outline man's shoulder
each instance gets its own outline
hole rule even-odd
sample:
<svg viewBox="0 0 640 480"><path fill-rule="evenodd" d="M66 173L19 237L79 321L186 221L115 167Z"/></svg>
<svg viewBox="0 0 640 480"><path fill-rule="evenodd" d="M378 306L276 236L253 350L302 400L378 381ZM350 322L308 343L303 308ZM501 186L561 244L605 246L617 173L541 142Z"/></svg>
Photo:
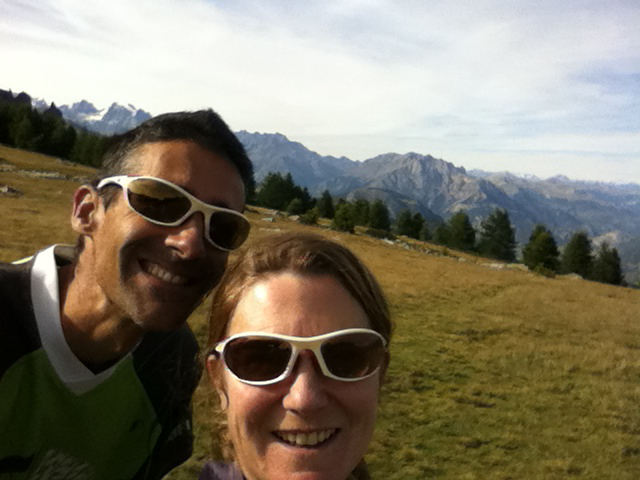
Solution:
<svg viewBox="0 0 640 480"><path fill-rule="evenodd" d="M20 264L0 263L0 303L2 307L0 314L0 323L21 317L28 312L32 312L32 308L30 282L30 276L32 261Z"/></svg>
<svg viewBox="0 0 640 480"><path fill-rule="evenodd" d="M18 280L23 284L29 285L31 272L36 256L45 250L42 251L26 257L9 262L0 262L0 282L6 283ZM75 258L75 248L70 245L60 245L49 246L46 250L53 249L55 262L56 266L62 266L73 262Z"/></svg>
<svg viewBox="0 0 640 480"><path fill-rule="evenodd" d="M16 361L24 355L39 348L41 344L35 320L31 295L30 280L31 263L27 262L19 265L0 263L0 303L1 307L0 312L0 360L0 377Z"/></svg>
<svg viewBox="0 0 640 480"><path fill-rule="evenodd" d="M3 308L0 314L0 321L6 321L21 317L28 312L33 313L32 285L36 258L41 253L47 253L43 250L33 255L13 262L0 262L0 304ZM55 267L65 265L72 261L73 247L62 245L55 245L46 249L55 252L51 257L50 267L51 274L55 275Z"/></svg>
<svg viewBox="0 0 640 480"><path fill-rule="evenodd" d="M28 279L33 257L30 257L14 263L0 262L0 282L9 282L14 281L17 279Z"/></svg>

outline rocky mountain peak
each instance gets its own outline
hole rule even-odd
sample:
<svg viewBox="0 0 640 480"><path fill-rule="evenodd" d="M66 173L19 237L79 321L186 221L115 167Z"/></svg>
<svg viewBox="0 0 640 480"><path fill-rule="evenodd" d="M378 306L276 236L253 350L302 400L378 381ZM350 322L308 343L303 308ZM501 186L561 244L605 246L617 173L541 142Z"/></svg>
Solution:
<svg viewBox="0 0 640 480"><path fill-rule="evenodd" d="M95 132L107 135L122 133L130 129L151 118L150 114L130 104L125 106L115 102L110 105L108 109L98 109L90 102L83 100L70 105L62 105L59 109L65 119L74 124Z"/></svg>
<svg viewBox="0 0 640 480"><path fill-rule="evenodd" d="M79 102L74 103L71 107L64 105L60 107L61 111L68 112L73 115L93 115L100 112L92 103L86 100L82 100Z"/></svg>

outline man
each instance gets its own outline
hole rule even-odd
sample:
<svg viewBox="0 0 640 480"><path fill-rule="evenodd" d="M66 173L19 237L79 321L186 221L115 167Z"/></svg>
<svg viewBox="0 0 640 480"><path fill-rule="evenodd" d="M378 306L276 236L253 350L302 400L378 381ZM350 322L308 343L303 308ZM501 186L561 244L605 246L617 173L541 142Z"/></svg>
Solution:
<svg viewBox="0 0 640 480"><path fill-rule="evenodd" d="M211 111L160 115L118 138L105 155L100 179L75 191L70 225L80 235L75 250L56 245L40 252L24 264L0 266L0 479L158 479L189 457L192 447L190 400L200 375L197 343L185 320L219 280L225 268L229 252L245 241L250 226L243 214L246 187L252 180L252 165L241 144L218 115Z"/></svg>

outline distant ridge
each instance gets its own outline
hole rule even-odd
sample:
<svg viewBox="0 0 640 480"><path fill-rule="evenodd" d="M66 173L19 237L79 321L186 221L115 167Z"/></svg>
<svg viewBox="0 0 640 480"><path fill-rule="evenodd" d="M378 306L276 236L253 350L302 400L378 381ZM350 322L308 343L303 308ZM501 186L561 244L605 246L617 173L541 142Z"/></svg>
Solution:
<svg viewBox="0 0 640 480"><path fill-rule="evenodd" d="M442 159L413 152L403 154L385 153L361 162L353 161L345 157L322 156L280 133L252 133L243 130L236 133L254 162L256 181L260 182L269 172L290 173L297 184L308 188L312 195L318 196L326 189L334 196L351 200L359 198L384 200L394 217L404 208L420 213L432 223L443 221L459 210L466 211L475 227L496 208L507 209L520 246L526 243L534 226L540 222L548 227L562 246L576 230L584 230L596 243L606 240L619 251L628 281L635 282L640 276L640 184L619 184L571 180L561 175L543 180L532 175L517 175L507 172L468 171ZM57 107L64 117L75 124L103 134L121 133L151 118L150 114L131 105L125 106L114 103L107 109L100 110L84 99L70 106L64 105ZM40 108L48 106L40 99Z"/></svg>
<svg viewBox="0 0 640 480"><path fill-rule="evenodd" d="M539 223L545 224L552 232L561 246L576 232L583 229L596 243L605 240L619 250L628 281L635 282L640 276L640 196L640 184L619 184L570 180L564 176L541 179L531 175L518 176L507 172L497 173L465 170L441 159L412 152L404 154L386 153L358 163L345 157L322 156L280 134L251 133L244 131L237 133L254 162L257 182L271 171L290 173L297 184L307 187L312 195L319 196L326 188L334 197L375 199L383 199L393 215L406 208L420 213L431 222L444 221L460 209L466 211L475 227L497 207L508 211L519 245L525 244L534 226Z"/></svg>
<svg viewBox="0 0 640 480"><path fill-rule="evenodd" d="M151 114L130 104L125 106L119 104L115 102L105 109L98 109L90 101L83 100L72 105L64 105L58 106L58 108L66 120L73 124L104 135L110 135L122 133L130 129L151 118ZM48 105L44 100L36 98L33 102L34 107L44 111Z"/></svg>

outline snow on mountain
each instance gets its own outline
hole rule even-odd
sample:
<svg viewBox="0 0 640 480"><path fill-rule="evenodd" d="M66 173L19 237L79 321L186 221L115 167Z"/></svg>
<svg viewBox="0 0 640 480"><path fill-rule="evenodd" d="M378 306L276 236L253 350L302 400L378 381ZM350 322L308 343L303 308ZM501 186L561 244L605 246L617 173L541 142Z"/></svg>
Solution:
<svg viewBox="0 0 640 480"><path fill-rule="evenodd" d="M98 109L93 103L83 100L70 105L62 105L58 107L65 119L74 124L88 130L106 135L110 135L122 133L130 129L151 118L149 113L130 104L125 105L121 105L116 102L112 103L108 108ZM43 110L48 107L48 103L42 99L33 99L32 105L39 110Z"/></svg>

